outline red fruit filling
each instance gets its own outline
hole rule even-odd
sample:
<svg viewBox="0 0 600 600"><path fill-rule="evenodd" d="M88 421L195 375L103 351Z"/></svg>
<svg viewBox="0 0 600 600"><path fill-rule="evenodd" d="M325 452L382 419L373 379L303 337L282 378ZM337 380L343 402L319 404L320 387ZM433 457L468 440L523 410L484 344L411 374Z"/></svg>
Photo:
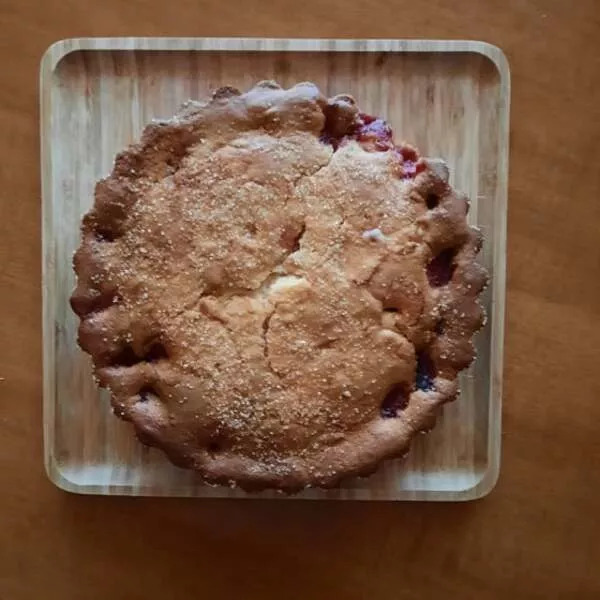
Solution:
<svg viewBox="0 0 600 600"><path fill-rule="evenodd" d="M426 270L429 283L432 287L440 287L447 284L451 279L455 269L454 256L455 258L455 250L451 248L441 252L428 263Z"/></svg>
<svg viewBox="0 0 600 600"><path fill-rule="evenodd" d="M364 146L368 144L374 145L374 149L378 151L385 151L393 149L394 145L392 140L393 134L391 127L384 120L375 118L369 115L365 115L361 114L359 124L357 128L356 133L352 136Z"/></svg>
<svg viewBox="0 0 600 600"><path fill-rule="evenodd" d="M430 356L425 352L419 352L417 355L417 361L415 383L416 388L420 390L428 391L434 388L435 368Z"/></svg>
<svg viewBox="0 0 600 600"><path fill-rule="evenodd" d="M380 409L380 413L383 418L395 418L399 412L405 409L408 404L408 395L404 386L397 384L390 389L382 402Z"/></svg>
<svg viewBox="0 0 600 600"><path fill-rule="evenodd" d="M393 132L389 124L385 120L360 112L355 122L344 132L335 131L335 126L328 126L327 119L320 137L321 141L332 146L334 151L348 141L355 140L368 152L382 152L391 151L395 152L402 167L401 178L412 178L425 169L425 164L420 158L416 150L409 146L395 145L393 139Z"/></svg>

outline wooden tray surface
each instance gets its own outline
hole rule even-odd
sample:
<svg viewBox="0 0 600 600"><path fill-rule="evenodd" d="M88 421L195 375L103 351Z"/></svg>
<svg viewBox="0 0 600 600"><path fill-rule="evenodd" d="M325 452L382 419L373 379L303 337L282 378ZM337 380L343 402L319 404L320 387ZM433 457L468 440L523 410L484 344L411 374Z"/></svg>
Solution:
<svg viewBox="0 0 600 600"><path fill-rule="evenodd" d="M489 318L487 326L476 337L478 359L461 377L461 398L445 406L434 431L415 440L407 460L386 462L371 478L354 480L330 491L306 490L298 498L451 500L475 499L489 492L497 479L499 466L505 267L506 192L507 178L509 86L508 66L501 50L481 42L396 40L297 40L167 38L69 39L50 46L41 64L41 119L43 226L44 424L46 470L58 486L73 492L103 494L238 497L282 497L272 492L249 495L241 491L204 485L195 474L172 466L158 450L146 448L136 441L130 426L113 416L105 393L93 384L90 359L76 345L77 320L67 302L75 282L70 259L79 242L79 219L92 203L94 183L110 171L115 154L137 138L150 119L169 116L188 98L204 99L217 87L230 84L243 90L263 79L274 79L285 86L306 80L314 81L326 94L351 93L364 111L387 118L398 138L413 142L425 156L443 156L449 164L452 184L472 198L469 220L483 229L486 237L480 259L493 276L483 298Z"/></svg>

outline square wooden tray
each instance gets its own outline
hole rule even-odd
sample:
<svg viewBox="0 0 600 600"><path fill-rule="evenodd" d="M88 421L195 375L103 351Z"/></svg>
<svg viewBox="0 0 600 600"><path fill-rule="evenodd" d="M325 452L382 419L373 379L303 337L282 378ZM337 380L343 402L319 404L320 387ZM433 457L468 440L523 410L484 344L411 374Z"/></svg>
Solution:
<svg viewBox="0 0 600 600"><path fill-rule="evenodd" d="M388 119L398 137L416 144L424 155L444 157L450 165L451 183L473 199L469 219L483 229L486 237L480 259L493 276L483 298L490 321L477 337L478 360L461 376L461 398L445 407L434 431L415 440L407 460L386 462L373 477L352 481L339 489L329 491L307 490L298 498L464 500L481 497L492 489L499 472L503 328L505 285L505 248L509 94L508 62L500 50L483 42L394 40L309 40L125 38L121 39L75 39L56 42L44 55L41 66L41 129L43 213L44 442L46 469L51 480L66 491L103 494L235 497L282 497L269 492L251 496L240 491L206 486L192 473L171 466L159 451L141 446L128 425L113 416L107 398L93 384L90 360L76 345L77 321L67 302L75 282L70 261L79 241L79 219L92 203L94 182L109 173L115 153L134 141L151 118L171 116L187 98L205 99L216 86L232 85L244 90L259 80L272 78L287 86L303 80L315 81L327 94L351 93L365 111Z"/></svg>

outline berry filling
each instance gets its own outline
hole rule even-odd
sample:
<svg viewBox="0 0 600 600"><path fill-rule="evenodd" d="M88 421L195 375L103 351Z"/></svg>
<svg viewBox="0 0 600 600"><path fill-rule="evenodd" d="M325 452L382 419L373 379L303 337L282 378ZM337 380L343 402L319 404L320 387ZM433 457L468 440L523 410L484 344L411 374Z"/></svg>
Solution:
<svg viewBox="0 0 600 600"><path fill-rule="evenodd" d="M94 232L95 237L97 241L102 242L113 242L117 237L114 231L110 229L101 227L97 227Z"/></svg>
<svg viewBox="0 0 600 600"><path fill-rule="evenodd" d="M451 280L456 266L454 262L455 253L455 249L446 249L432 259L427 266L426 270L429 283L432 287L440 287L445 285Z"/></svg>
<svg viewBox="0 0 600 600"><path fill-rule="evenodd" d="M346 138L340 138L334 135L330 132L324 129L318 139L323 143L332 146L334 151L339 147L341 140Z"/></svg>
<svg viewBox="0 0 600 600"><path fill-rule="evenodd" d="M130 346L125 346L119 351L117 355L113 357L111 363L114 366L132 367L142 361L141 360Z"/></svg>
<svg viewBox="0 0 600 600"><path fill-rule="evenodd" d="M212 441L208 444L207 449L208 453L213 457L222 450L220 443L217 441Z"/></svg>
<svg viewBox="0 0 600 600"><path fill-rule="evenodd" d="M162 343L158 342L154 342L144 354L144 360L147 362L155 362L161 360L167 359L168 355L166 349Z"/></svg>
<svg viewBox="0 0 600 600"><path fill-rule="evenodd" d="M157 341L153 341L143 352L143 356L139 356L129 344L125 346L112 358L111 363L114 366L131 367L139 363L144 362L151 363L166 359L168 358L168 354L163 344Z"/></svg>
<svg viewBox="0 0 600 600"><path fill-rule="evenodd" d="M330 111L326 111L326 122L320 136L322 142L332 146L335 152L340 146L352 140L357 141L367 152L384 152L391 151L396 154L402 167L401 178L406 179L412 178L425 169L425 163L420 158L416 150L409 146L396 145L393 140L393 132L389 124L384 120L365 113L358 113L350 124L346 125L339 117L339 112L332 107Z"/></svg>
<svg viewBox="0 0 600 600"><path fill-rule="evenodd" d="M393 418L397 417L399 412L405 409L408 404L408 395L404 386L397 384L390 389L382 402L380 409L380 413L383 418Z"/></svg>
<svg viewBox="0 0 600 600"><path fill-rule="evenodd" d="M392 140L393 134L392 130L388 123L381 119L375 118L369 115L360 114L358 127L353 137L364 146L371 143L376 151L385 151L393 149L394 145Z"/></svg>
<svg viewBox="0 0 600 600"><path fill-rule="evenodd" d="M141 402L147 402L151 396L157 396L155 389L151 386L147 385L142 388L138 393L140 403Z"/></svg>
<svg viewBox="0 0 600 600"><path fill-rule="evenodd" d="M439 203L439 197L437 194L433 193L428 193L425 199L426 205L429 210L431 210L436 207Z"/></svg>
<svg viewBox="0 0 600 600"><path fill-rule="evenodd" d="M428 391L434 388L435 368L431 359L427 353L423 352L419 352L417 355L417 361L415 381L415 385L418 390Z"/></svg>

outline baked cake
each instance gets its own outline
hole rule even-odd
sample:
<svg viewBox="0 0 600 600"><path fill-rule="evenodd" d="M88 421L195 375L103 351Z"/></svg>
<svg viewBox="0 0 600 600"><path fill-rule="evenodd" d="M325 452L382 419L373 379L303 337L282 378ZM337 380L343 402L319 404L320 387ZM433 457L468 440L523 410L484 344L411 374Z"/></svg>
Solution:
<svg viewBox="0 0 600 600"><path fill-rule="evenodd" d="M132 423L141 442L161 448L174 464L197 470L205 482L240 486L248 490L274 488L290 492L312 486L331 487L345 477L371 474L382 460L406 454L412 436L432 427L440 405L458 395L457 374L474 360L472 336L485 319L478 297L486 282L486 271L475 261L482 239L480 232L467 224L468 199L448 186L448 169L442 160L423 158L412 146L394 143L390 127L382 120L360 112L352 96L339 95L327 100L313 83L301 83L287 90L266 80L243 94L230 87L218 89L208 103L188 102L173 119L151 122L139 142L118 155L111 175L96 184L94 205L82 221L82 242L73 259L78 282L70 303L80 319L79 345L92 356L98 383L110 391L114 413Z"/></svg>

